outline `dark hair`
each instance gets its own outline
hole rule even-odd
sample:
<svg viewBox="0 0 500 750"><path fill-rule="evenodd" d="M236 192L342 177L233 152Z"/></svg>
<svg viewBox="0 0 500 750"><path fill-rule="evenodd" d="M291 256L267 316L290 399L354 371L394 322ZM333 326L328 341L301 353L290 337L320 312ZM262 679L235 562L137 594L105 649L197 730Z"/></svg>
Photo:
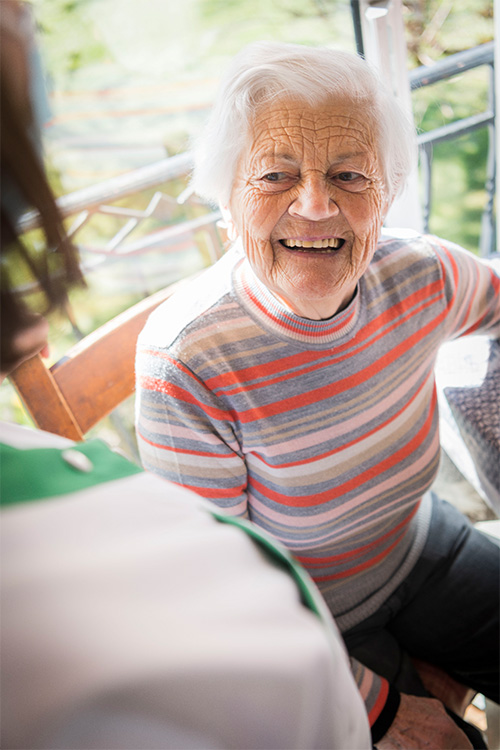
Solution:
<svg viewBox="0 0 500 750"><path fill-rule="evenodd" d="M80 269L77 251L67 237L58 208L46 178L43 166L33 140L34 120L29 93L28 49L20 29L23 8L18 2L10 2L9 23L0 23L0 53L1 177L2 181L0 249L2 261L2 271L0 279L0 302L2 321L1 362L10 362L12 336L28 324L33 315L20 293L16 292L9 267L5 261L8 257L12 265L22 261L28 267L45 300L39 312L45 313L66 303L68 289L72 284L84 284ZM43 251L33 253L23 240L18 227L18 220L4 196L4 192L14 192L26 209L34 209L38 212L46 243Z"/></svg>

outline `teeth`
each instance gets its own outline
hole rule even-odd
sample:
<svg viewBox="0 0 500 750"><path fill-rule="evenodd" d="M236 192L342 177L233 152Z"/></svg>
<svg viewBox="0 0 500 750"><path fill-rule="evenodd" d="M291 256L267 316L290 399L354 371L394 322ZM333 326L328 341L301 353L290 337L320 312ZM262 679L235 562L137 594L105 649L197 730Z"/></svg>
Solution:
<svg viewBox="0 0 500 750"><path fill-rule="evenodd" d="M342 240L335 238L329 238L325 239L312 241L304 241L289 239L281 240L286 247L293 248L314 248L319 249L328 248L337 249L342 245Z"/></svg>

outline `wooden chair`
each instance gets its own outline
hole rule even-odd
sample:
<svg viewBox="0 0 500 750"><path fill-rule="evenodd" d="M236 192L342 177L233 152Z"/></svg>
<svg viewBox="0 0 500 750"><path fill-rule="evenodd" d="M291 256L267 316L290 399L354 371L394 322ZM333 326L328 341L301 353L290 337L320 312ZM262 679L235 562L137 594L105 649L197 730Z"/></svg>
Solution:
<svg viewBox="0 0 500 750"><path fill-rule="evenodd" d="M48 369L39 354L20 365L9 377L36 426L44 430L78 441L83 440L85 433L135 391L134 361L137 338L151 312L165 300L187 283L188 279L183 279L150 296L119 315L89 335L69 350L62 359Z"/></svg>

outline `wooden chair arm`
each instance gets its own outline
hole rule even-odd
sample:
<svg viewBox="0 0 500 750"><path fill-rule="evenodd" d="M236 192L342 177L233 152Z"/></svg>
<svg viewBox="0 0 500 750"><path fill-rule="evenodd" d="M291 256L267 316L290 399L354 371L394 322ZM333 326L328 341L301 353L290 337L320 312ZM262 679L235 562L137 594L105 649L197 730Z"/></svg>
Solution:
<svg viewBox="0 0 500 750"><path fill-rule="evenodd" d="M21 398L26 409L36 425L47 431L64 436L76 441L83 441L83 434L72 414L51 372L44 364L39 354L23 363L10 374L9 378Z"/></svg>
<svg viewBox="0 0 500 750"><path fill-rule="evenodd" d="M39 355L25 362L9 376L34 422L39 428L80 442L89 429L135 392L135 353L137 338L151 312L193 277L189 277L170 285L133 306L96 330L70 349L64 357L48 370Z"/></svg>

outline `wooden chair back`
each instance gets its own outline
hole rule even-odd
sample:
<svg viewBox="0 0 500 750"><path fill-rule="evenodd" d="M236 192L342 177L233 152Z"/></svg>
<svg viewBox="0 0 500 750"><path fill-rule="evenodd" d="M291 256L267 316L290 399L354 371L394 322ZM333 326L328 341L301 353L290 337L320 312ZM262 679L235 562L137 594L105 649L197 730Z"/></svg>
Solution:
<svg viewBox="0 0 500 750"><path fill-rule="evenodd" d="M48 369L39 354L20 365L9 377L35 424L38 428L78 441L83 440L85 433L133 393L135 389L135 354L137 338L151 312L189 280L184 279L163 289L138 303L93 332L69 350L62 359Z"/></svg>

